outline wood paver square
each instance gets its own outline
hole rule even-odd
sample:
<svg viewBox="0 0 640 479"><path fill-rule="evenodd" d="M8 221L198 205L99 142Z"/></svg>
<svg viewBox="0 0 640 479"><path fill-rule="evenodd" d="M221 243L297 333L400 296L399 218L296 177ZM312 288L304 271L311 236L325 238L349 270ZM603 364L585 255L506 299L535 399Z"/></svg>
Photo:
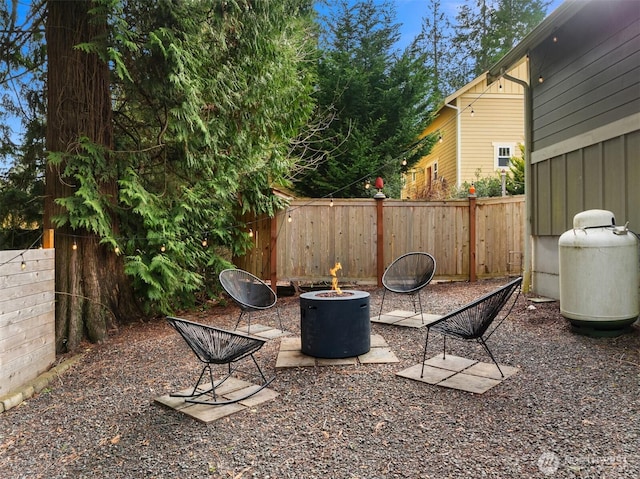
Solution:
<svg viewBox="0 0 640 479"><path fill-rule="evenodd" d="M271 329L273 329L273 327L271 327L257 323L255 324L252 323L249 328L247 325L246 325L238 327L237 330L242 332L246 334L258 335L258 333Z"/></svg>
<svg viewBox="0 0 640 479"><path fill-rule="evenodd" d="M289 332L278 329L271 326L262 325L262 324L257 323L251 325L249 329L247 325L237 328L237 330L245 334L248 334L266 339L273 339L284 336L289 334ZM250 330L248 333L248 329Z"/></svg>
<svg viewBox="0 0 640 479"><path fill-rule="evenodd" d="M363 355L358 356L358 360L363 364L395 363L399 361L395 354L387 347L372 347L369 352L368 352Z"/></svg>
<svg viewBox="0 0 640 479"><path fill-rule="evenodd" d="M426 313L422 313L423 320L420 317L420 313L416 313L411 311L400 310L396 310L377 316L371 317L371 322L390 324L397 326L419 328L431 323L442 317L441 315Z"/></svg>
<svg viewBox="0 0 640 479"><path fill-rule="evenodd" d="M370 340L370 346L371 348L378 347L387 347L388 345L386 341L381 335L377 334L372 334Z"/></svg>
<svg viewBox="0 0 640 479"><path fill-rule="evenodd" d="M238 402L244 406L251 407L274 398L278 395L275 391L265 388L252 395ZM251 385L247 387L229 394L224 395L225 399L234 400L246 396L251 393L260 389L261 386L257 385Z"/></svg>
<svg viewBox="0 0 640 479"><path fill-rule="evenodd" d="M370 320L371 322L376 323L389 324L393 324L397 322L403 318L400 317L383 314L383 315L371 317Z"/></svg>
<svg viewBox="0 0 640 479"><path fill-rule="evenodd" d="M155 399L155 402L171 408L187 415L204 423L208 423L235 413L245 410L249 407L253 407L259 404L273 399L277 397L278 393L265 387L254 395L247 398L236 403L220 405L216 405L198 404L186 402L187 398L179 397L173 397L168 394ZM236 398L245 396L251 392L261 387L235 378L230 378L216 390L222 400L232 400ZM192 387L179 392L182 393L191 393Z"/></svg>
<svg viewBox="0 0 640 479"><path fill-rule="evenodd" d="M303 354L301 351L301 337L296 337L282 338L280 348L276 361L276 368L349 365L366 364L394 363L399 361L398 359L388 346L386 341L380 334L372 334L370 338L370 351L360 356L344 358L317 358Z"/></svg>
<svg viewBox="0 0 640 479"><path fill-rule="evenodd" d="M502 378L494 363L481 363L474 360L448 355L444 361L441 354L425 361L424 374L422 378L420 376L422 367L419 363L396 374L400 376L430 384L480 394L485 392L519 371L519 368L504 365L500 365L506 377Z"/></svg>
<svg viewBox="0 0 640 479"><path fill-rule="evenodd" d="M275 399L279 394L275 391L268 388L264 388L253 396L247 398L243 400L239 401L239 403L248 407L252 407L264 402Z"/></svg>
<svg viewBox="0 0 640 479"><path fill-rule="evenodd" d="M209 423L221 418L241 411L246 410L246 406L238 403L229 404L220 406L215 406L199 404L195 404L179 411L193 418L205 423Z"/></svg>
<svg viewBox="0 0 640 479"><path fill-rule="evenodd" d="M315 358L305 355L298 349L296 350L280 350L276 362L276 368L308 367L315 366Z"/></svg>
<svg viewBox="0 0 640 479"><path fill-rule="evenodd" d="M282 339L280 345L280 351L301 351L301 339L298 335L298 337L287 337Z"/></svg>
<svg viewBox="0 0 640 479"><path fill-rule="evenodd" d="M357 357L349 357L345 358L317 358L318 366L325 366L346 365L356 365L358 360Z"/></svg>
<svg viewBox="0 0 640 479"><path fill-rule="evenodd" d="M500 380L505 379L513 375L519 371L519 368L503 365L499 365L504 375L504 379L500 374L500 372L494 363L479 362L464 370L464 373L484 377Z"/></svg>
<svg viewBox="0 0 640 479"><path fill-rule="evenodd" d="M411 316L413 317L403 319L392 324L395 326L400 326L416 328L420 328L426 325L426 323L423 323L421 319L419 314L416 316Z"/></svg>
<svg viewBox="0 0 640 479"><path fill-rule="evenodd" d="M430 324L436 321L441 318L442 318L442 315L436 314L426 313L422 313L423 320L423 324L426 325ZM418 313L417 317L419 320L420 316L420 313Z"/></svg>
<svg viewBox="0 0 640 479"><path fill-rule="evenodd" d="M255 334L257 336L267 339L273 339L284 336L288 334L287 332L279 329L269 329L261 331L260 332Z"/></svg>
<svg viewBox="0 0 640 479"><path fill-rule="evenodd" d="M190 403L186 403L185 398L177 397L173 397L168 394L160 397L155 398L155 402L166 406L172 409L180 410L191 405Z"/></svg>
<svg viewBox="0 0 640 479"><path fill-rule="evenodd" d="M425 364L439 368L457 372L461 372L476 363L477 361L452 355L447 355L445 359L442 358L442 355L437 355L425 361Z"/></svg>
<svg viewBox="0 0 640 479"><path fill-rule="evenodd" d="M422 364L418 364L395 374L399 376L433 385L437 384L456 373L452 371L425 365L423 375L421 378Z"/></svg>
<svg viewBox="0 0 640 479"><path fill-rule="evenodd" d="M462 373L458 373L437 384L441 386L460 390L479 394L480 395L503 381L499 380Z"/></svg>

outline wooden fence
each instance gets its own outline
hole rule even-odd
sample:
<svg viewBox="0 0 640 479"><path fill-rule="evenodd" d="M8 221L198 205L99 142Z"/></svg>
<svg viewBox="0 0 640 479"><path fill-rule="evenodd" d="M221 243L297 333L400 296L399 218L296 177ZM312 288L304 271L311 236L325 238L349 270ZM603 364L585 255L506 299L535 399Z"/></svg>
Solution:
<svg viewBox="0 0 640 479"><path fill-rule="evenodd" d="M23 251L0 251L0 397L23 385L48 369L55 361L54 258L54 249L36 249Z"/></svg>
<svg viewBox="0 0 640 479"><path fill-rule="evenodd" d="M334 199L331 206L330 200L293 200L288 210L279 212L275 218L244 218L254 234L255 248L243 257L234 259L236 265L264 279L270 279L272 284L290 281L311 284L330 281L329 269L337 262L341 263L340 282L356 284L380 284L382 272L397 256L412 251L425 251L434 255L437 263L435 280L470 280L519 274L522 267L525 217L524 196L499 198L465 199L439 202L361 199Z"/></svg>

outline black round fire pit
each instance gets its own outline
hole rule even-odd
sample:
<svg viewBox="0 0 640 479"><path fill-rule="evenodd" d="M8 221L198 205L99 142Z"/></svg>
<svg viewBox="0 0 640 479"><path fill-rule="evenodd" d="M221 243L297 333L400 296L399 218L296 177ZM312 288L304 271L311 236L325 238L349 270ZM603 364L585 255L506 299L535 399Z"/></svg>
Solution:
<svg viewBox="0 0 640 479"><path fill-rule="evenodd" d="M369 293L361 291L345 290L340 295L333 291L322 291L303 293L300 297L301 323L301 352L307 355L320 358L343 358L352 357L367 353L370 349L370 332Z"/></svg>

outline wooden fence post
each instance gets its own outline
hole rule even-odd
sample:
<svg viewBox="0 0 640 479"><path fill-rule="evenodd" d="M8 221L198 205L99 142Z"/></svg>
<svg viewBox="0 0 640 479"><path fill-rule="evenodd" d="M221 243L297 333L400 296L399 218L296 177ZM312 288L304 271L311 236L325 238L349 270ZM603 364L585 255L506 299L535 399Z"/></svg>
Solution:
<svg viewBox="0 0 640 479"><path fill-rule="evenodd" d="M382 287L382 277L384 273L384 226L383 203L385 196L377 194L374 196L376 203L376 230L377 236L376 253L377 275L377 281L378 287Z"/></svg>
<svg viewBox="0 0 640 479"><path fill-rule="evenodd" d="M54 248L54 229L44 229L43 231L42 244L43 248L45 249L49 249Z"/></svg>
<svg viewBox="0 0 640 479"><path fill-rule="evenodd" d="M476 282L476 200L475 187L472 185L469 189L468 200L469 198L469 282Z"/></svg>
<svg viewBox="0 0 640 479"><path fill-rule="evenodd" d="M274 217L270 218L270 280L272 289L277 292L277 220L278 216L276 212Z"/></svg>

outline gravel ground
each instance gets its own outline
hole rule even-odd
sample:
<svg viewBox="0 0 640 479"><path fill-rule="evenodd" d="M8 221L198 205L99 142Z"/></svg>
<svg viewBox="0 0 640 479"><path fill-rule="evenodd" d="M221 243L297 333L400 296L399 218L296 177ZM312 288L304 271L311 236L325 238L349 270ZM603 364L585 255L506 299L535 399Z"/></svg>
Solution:
<svg viewBox="0 0 640 479"><path fill-rule="evenodd" d="M153 402L153 398L190 386L200 367L183 341L163 320L127 325L106 344L86 346L85 356L47 389L17 407L0 414L0 478L284 478L317 479L448 478L574 478L640 478L640 327L636 324L632 333L611 339L595 339L574 334L560 313L558 302L534 304L522 295L511 316L489 341L499 362L521 368L517 374L482 395L423 384L396 376L398 372L419 362L426 331L372 323L372 332L383 336L401 362L397 363L279 370L271 387L280 395L274 400L206 425ZM423 294L425 310L442 314L506 283L505 279L474 282L430 284ZM239 310L231 304L181 316L227 328L232 328ZM299 335L299 298L281 297L279 303L285 328ZM452 340L450 353L484 361L488 360L480 346ZM256 356L273 373L279 342L271 339ZM387 295L384 309L409 308L403 296ZM371 312L378 312L382 295L380 289L363 288L371 293ZM434 356L441 344L436 337L432 344Z"/></svg>

